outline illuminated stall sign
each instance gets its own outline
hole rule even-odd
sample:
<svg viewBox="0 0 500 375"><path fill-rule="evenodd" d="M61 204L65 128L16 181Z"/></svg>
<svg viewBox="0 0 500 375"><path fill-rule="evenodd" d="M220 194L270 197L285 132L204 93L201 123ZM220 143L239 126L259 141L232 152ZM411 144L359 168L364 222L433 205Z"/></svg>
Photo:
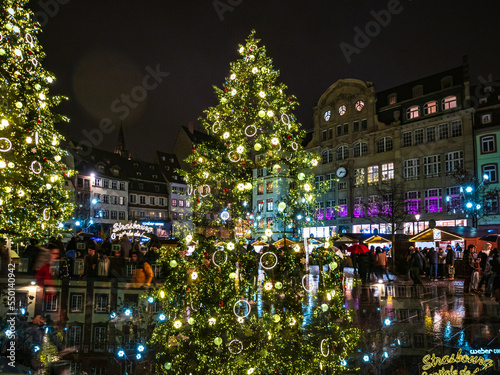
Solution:
<svg viewBox="0 0 500 375"><path fill-rule="evenodd" d="M111 239L113 240L117 239L126 234L128 237L145 237L144 234L147 233L153 233L153 228L149 226L139 224L136 222L127 224L115 223L112 228Z"/></svg>
<svg viewBox="0 0 500 375"><path fill-rule="evenodd" d="M482 356L470 355L463 354L461 349L456 353L439 357L435 356L435 354L424 356L422 360L423 365L422 368L422 375L466 375L479 374L494 366L494 361L491 359L486 359Z"/></svg>
<svg viewBox="0 0 500 375"><path fill-rule="evenodd" d="M168 236L167 231L165 227L165 223L163 222L145 221L140 224L147 226L154 228L154 229L153 233L159 238L167 238Z"/></svg>

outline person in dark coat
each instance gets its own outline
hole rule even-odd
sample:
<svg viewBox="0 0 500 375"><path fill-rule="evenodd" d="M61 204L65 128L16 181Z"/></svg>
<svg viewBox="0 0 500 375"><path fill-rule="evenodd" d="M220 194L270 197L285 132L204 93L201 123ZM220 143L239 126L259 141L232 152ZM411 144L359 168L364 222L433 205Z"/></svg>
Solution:
<svg viewBox="0 0 500 375"><path fill-rule="evenodd" d="M448 275L450 279L454 279L455 269L454 270L455 262L455 253L451 245L448 245L447 248L446 259L446 263L448 270Z"/></svg>
<svg viewBox="0 0 500 375"><path fill-rule="evenodd" d="M423 284L420 278L420 275L423 271L425 264L423 257L419 253L419 249L412 248L410 252L409 262L410 272L410 276L414 283L413 285L423 285Z"/></svg>
<svg viewBox="0 0 500 375"><path fill-rule="evenodd" d="M437 280L438 260L438 253L435 249L434 247L431 247L428 252L427 257L429 261L430 266L429 275L429 279L432 280Z"/></svg>
<svg viewBox="0 0 500 375"><path fill-rule="evenodd" d="M28 245L22 255L23 257L28 259L28 272L31 274L35 274L36 272L34 269L34 263L38 253L40 249L37 245L38 245L38 240L31 238L30 241L30 245Z"/></svg>
<svg viewBox="0 0 500 375"><path fill-rule="evenodd" d="M123 276L126 263L126 261L123 256L120 249L114 251L114 256L110 258L110 262L109 275L113 278L121 279Z"/></svg>
<svg viewBox="0 0 500 375"><path fill-rule="evenodd" d="M464 252L463 257L463 271L465 279L464 280L464 293L469 294L471 291L470 286L473 272L477 271L477 264L473 256L476 251L476 246L471 244L467 248Z"/></svg>
<svg viewBox="0 0 500 375"><path fill-rule="evenodd" d="M359 273L363 284L365 284L369 282L369 256L366 252L362 254L357 254L357 258Z"/></svg>
<svg viewBox="0 0 500 375"><path fill-rule="evenodd" d="M85 267L84 276L89 277L87 278L96 277L98 274L98 256L96 252L95 246L89 246L88 250L88 254L85 258Z"/></svg>

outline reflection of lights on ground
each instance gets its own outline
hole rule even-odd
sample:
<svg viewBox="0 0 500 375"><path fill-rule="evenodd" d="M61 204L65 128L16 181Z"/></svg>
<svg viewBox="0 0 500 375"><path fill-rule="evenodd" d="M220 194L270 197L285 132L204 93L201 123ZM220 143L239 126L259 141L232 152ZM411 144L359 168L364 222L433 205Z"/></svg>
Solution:
<svg viewBox="0 0 500 375"><path fill-rule="evenodd" d="M451 323L448 321L445 328L443 335L444 340L445 342L449 342L451 339L452 332Z"/></svg>

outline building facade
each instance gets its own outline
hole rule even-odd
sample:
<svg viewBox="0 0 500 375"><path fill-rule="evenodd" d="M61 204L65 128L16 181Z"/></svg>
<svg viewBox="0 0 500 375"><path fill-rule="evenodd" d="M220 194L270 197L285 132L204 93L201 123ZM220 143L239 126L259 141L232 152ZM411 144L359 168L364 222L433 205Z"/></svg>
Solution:
<svg viewBox="0 0 500 375"><path fill-rule="evenodd" d="M314 135L307 148L321 156L322 163L314 169L316 176L316 184L326 186L328 191L317 201L316 218L324 221L324 226L307 229L304 234L325 237L335 232L370 233L390 233L394 230L401 233L412 234L424 228L430 219L434 219L442 226L468 225L468 219L462 209L463 198L454 174L463 169L474 172L473 119L474 109L469 106L469 87L467 65L456 68L376 93L373 83L352 79L343 79L336 82L322 95L314 109Z"/></svg>

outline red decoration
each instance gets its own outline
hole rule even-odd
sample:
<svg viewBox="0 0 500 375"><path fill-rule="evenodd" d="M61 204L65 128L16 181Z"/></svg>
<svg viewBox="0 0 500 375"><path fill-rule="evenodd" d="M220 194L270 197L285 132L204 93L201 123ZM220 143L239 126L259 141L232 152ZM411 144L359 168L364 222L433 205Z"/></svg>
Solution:
<svg viewBox="0 0 500 375"><path fill-rule="evenodd" d="M224 88L224 91L227 92L227 88Z"/></svg>
<svg viewBox="0 0 500 375"><path fill-rule="evenodd" d="M246 167L247 163L246 162L242 162L242 166L245 167Z"/></svg>
<svg viewBox="0 0 500 375"><path fill-rule="evenodd" d="M197 164L197 163L198 162L194 161L192 162L195 167Z"/></svg>
<svg viewBox="0 0 500 375"><path fill-rule="evenodd" d="M222 307L224 304L223 300L222 302L221 300L219 303L219 307L220 305Z"/></svg>

